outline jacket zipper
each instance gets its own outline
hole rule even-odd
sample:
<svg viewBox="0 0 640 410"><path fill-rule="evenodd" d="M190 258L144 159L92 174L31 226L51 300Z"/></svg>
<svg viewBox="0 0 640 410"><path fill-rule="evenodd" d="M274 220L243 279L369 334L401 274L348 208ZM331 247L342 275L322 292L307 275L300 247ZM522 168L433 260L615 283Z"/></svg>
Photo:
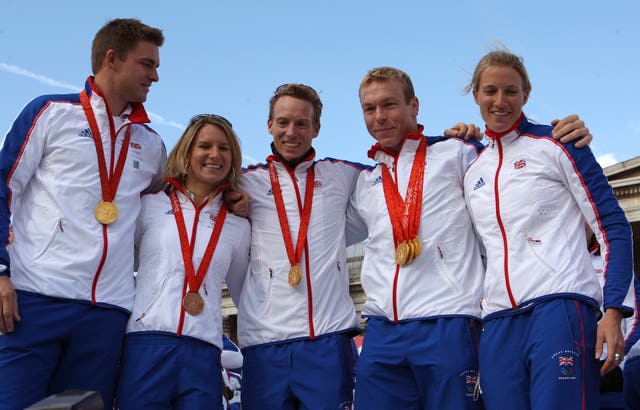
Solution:
<svg viewBox="0 0 640 410"><path fill-rule="evenodd" d="M509 261L508 244L506 232L501 216L500 206L499 183L499 176L503 163L504 157L502 144L500 139L497 139L498 157L498 164L494 179L494 189L496 217L500 230L502 236L504 257L503 258L503 265L505 284L509 299L512 306L515 310L517 308L517 304L513 295L510 283L509 272Z"/></svg>

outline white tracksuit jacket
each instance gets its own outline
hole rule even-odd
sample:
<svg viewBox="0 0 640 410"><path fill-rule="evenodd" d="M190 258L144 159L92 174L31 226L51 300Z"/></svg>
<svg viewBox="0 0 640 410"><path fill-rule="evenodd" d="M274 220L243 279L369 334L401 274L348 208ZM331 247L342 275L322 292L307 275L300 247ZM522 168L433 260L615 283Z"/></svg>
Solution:
<svg viewBox="0 0 640 410"><path fill-rule="evenodd" d="M185 292L185 271L177 227L169 196L164 191L156 194L142 196L142 209L136 229L138 265L136 280L136 296L131 316L127 326L127 332L167 332L196 338L214 345L222 351L222 314L221 309L222 283L225 279L234 303L238 303L249 260L250 228L248 220L228 212L214 254L199 291L205 302L204 310L200 314L193 316L185 312L182 303ZM178 192L189 241L193 246L193 265L197 272L209 241L220 206L222 193L197 209L188 195Z"/></svg>
<svg viewBox="0 0 640 410"><path fill-rule="evenodd" d="M388 167L393 178L398 182L400 195L405 198L409 178L419 140L425 137L420 134L406 136L397 155L385 150L378 144L373 146L368 155L378 163L374 169L360 174L352 201L352 205L362 217L369 229L369 238L365 245L365 251L361 274L361 282L367 297L363 310L363 316L383 318L394 322L419 319L426 319L452 315L479 318L482 283L484 271L479 248L464 200L462 185L464 173L481 148L479 144L456 138L428 137L419 235L422 245L421 255L409 265L402 266L396 265L392 229L383 191L381 167Z"/></svg>
<svg viewBox="0 0 640 410"><path fill-rule="evenodd" d="M465 194L469 210L487 253L487 268L484 291L483 314L487 315L508 313L528 306L535 302L556 297L572 297L585 300L597 307L602 300L602 293L587 250L584 227L585 220L596 234L605 261L604 308L621 308L627 316L633 312L623 304L631 278L633 267L631 229L601 169L589 148L576 149L572 143L562 144L550 138L551 127L530 123L523 115L512 129L500 134L486 131L491 143L468 169L464 182Z"/></svg>
<svg viewBox="0 0 640 410"><path fill-rule="evenodd" d="M367 236L361 221L348 221L346 217L348 202L362 165L331 159L315 161L312 154L292 170L275 154L266 159L276 165L294 246L296 242L300 223L300 202L304 200L307 171L311 165L315 166L314 194L306 245L301 258L302 280L295 288L288 285L288 274L291 266L286 251L271 186L268 165L249 168L238 181L239 187L247 192L251 198L250 217L252 230L250 267L240 299L238 318L238 337L241 348L302 339L312 339L321 335L359 331L359 323L349 291L349 275L346 259L345 243L357 243ZM295 190L300 192L298 201Z"/></svg>
<svg viewBox="0 0 640 410"><path fill-rule="evenodd" d="M119 154L126 129L131 128L131 137L126 162L115 199L120 213L117 221L105 227L94 218L94 209L102 197L95 145L78 94L42 96L32 101L24 108L5 137L0 155L0 173L6 184L0 184L0 242L8 243L9 210L12 216L15 241L8 251L0 246L0 263L9 266L13 285L17 289L60 298L79 300L130 310L134 299L133 254L135 222L140 209L140 195L160 173L166 154L161 138L145 125L149 120L141 104L132 104L116 122L115 154ZM110 116L104 100L89 78L85 86L99 127L108 169L111 156ZM99 263L104 256L104 265L99 272Z"/></svg>

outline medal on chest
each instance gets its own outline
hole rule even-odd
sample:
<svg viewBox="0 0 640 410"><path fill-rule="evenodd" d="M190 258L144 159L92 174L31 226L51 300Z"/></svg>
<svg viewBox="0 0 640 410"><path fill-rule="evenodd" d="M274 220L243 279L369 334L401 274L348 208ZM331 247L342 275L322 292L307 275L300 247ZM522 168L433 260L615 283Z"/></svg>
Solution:
<svg viewBox="0 0 640 410"><path fill-rule="evenodd" d="M418 147L414 157L409 180L404 200L400 195L397 184L397 179L394 181L386 165L381 165L383 191L392 229L395 251L395 263L402 266L410 264L420 256L422 246L418 234L421 217L422 198L424 178L424 171L426 163L426 139L421 136Z"/></svg>
<svg viewBox="0 0 640 410"><path fill-rule="evenodd" d="M313 165L311 165L307 171L305 187L304 203L298 206L300 214L300 224L296 243L294 247L283 197L276 168L274 163L270 161L269 166L270 179L275 203L284 243L288 259L291 266L288 276L288 283L291 287L295 287L301 282L302 274L302 270L300 263L305 245L307 242L307 234L312 206L315 174ZM297 192L297 183L294 177L292 180Z"/></svg>
<svg viewBox="0 0 640 410"><path fill-rule="evenodd" d="M193 253L196 238L194 237L189 241L185 224L184 217L176 189L172 189L169 194L178 233L181 249L183 262L185 270L185 281L188 289L183 298L182 304L185 312L193 316L200 314L203 310L205 306L205 301L199 293L200 288L208 270L214 254L224 223L227 213L227 209L222 202L221 202L213 229L209 238L206 249L196 272L193 262ZM196 235L197 229L192 229L193 235ZM194 220L194 224L198 223L197 216Z"/></svg>
<svg viewBox="0 0 640 410"><path fill-rule="evenodd" d="M80 100L90 127L96 151L101 187L102 200L98 202L94 210L94 215L97 221L104 225L109 225L115 222L120 214L114 201L118 187L124 168L128 151L131 136L129 125L127 127L117 161L114 168L116 134L112 118L109 118L111 142L110 148L110 165L108 171L100 132L87 92L84 89L80 94Z"/></svg>

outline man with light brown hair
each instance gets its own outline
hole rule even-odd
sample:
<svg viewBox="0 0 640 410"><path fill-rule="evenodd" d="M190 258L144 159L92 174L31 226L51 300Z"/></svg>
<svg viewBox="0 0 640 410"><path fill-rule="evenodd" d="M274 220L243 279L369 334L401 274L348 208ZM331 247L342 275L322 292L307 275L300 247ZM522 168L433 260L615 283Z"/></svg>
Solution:
<svg viewBox="0 0 640 410"><path fill-rule="evenodd" d="M146 125L149 121L143 105L151 85L158 81L159 49L165 39L162 32L133 19L114 19L100 29L93 40L92 67L94 71L79 94L41 96L30 102L20 113L5 138L0 153L0 206L0 242L8 245L10 216L15 239L9 248L0 247L0 378L0 409L23 408L51 394L71 389L98 390L107 408L111 408L117 365L125 327L134 296L133 269L133 241L135 222L140 209L140 195L160 173L166 154L161 138Z"/></svg>

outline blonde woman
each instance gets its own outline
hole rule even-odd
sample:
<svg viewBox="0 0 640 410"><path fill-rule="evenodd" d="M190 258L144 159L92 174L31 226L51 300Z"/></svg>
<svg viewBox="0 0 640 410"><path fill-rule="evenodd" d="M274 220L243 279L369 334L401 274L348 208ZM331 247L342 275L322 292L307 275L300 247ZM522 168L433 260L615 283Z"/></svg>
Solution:
<svg viewBox="0 0 640 410"><path fill-rule="evenodd" d="M207 114L194 117L168 158L164 173L166 185L159 193L144 196L136 236L138 262L135 301L128 325L118 387L117 404L120 409L213 409L221 407L221 378L220 357L222 345L221 284L225 280L236 303L242 286L249 258L250 232L249 222L228 212L222 200L222 193L234 184L241 168L241 154L238 140L229 121L220 116Z"/></svg>
<svg viewBox="0 0 640 410"><path fill-rule="evenodd" d="M483 57L478 64L469 87L485 121L489 144L468 169L464 179L465 199L473 222L487 252L487 268L484 285L483 314L484 325L479 347L480 379L486 409L596 409L598 405L598 363L603 343L607 343L609 355L602 368L603 373L615 367L624 356L624 341L620 329L621 317L632 314L632 308L623 304L633 268L631 229L601 169L589 148L576 149L572 144L560 143L551 137L551 126L535 124L521 112L531 92L531 84L521 58L505 50L496 50ZM597 235L605 261L604 318L596 325L602 298L601 289L584 242L584 220Z"/></svg>

